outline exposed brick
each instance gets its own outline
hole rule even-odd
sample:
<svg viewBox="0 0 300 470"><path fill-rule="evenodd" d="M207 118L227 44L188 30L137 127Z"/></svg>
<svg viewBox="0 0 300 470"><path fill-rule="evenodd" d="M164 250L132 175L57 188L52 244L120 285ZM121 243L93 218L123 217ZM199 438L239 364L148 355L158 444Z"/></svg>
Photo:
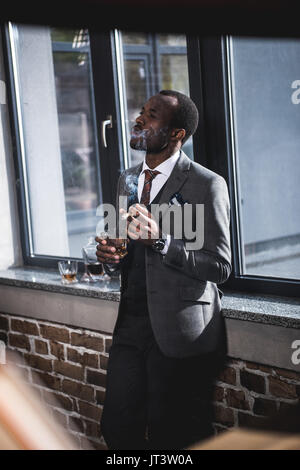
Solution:
<svg viewBox="0 0 300 470"><path fill-rule="evenodd" d="M11 330L23 333L25 334L39 336L39 330L37 324L34 323L29 321L16 319L12 319L11 322Z"/></svg>
<svg viewBox="0 0 300 470"><path fill-rule="evenodd" d="M60 360L65 360L64 345L60 343L53 341L51 341L50 344L50 348L51 354L58 358Z"/></svg>
<svg viewBox="0 0 300 470"><path fill-rule="evenodd" d="M54 407L61 407L65 410L69 411L73 411L73 401L67 396L53 392L45 391L44 390L43 395L45 401L50 404Z"/></svg>
<svg viewBox="0 0 300 470"><path fill-rule="evenodd" d="M246 366L248 369L252 369L261 371L267 373L272 373L272 368L269 367L264 365L251 362L246 362Z"/></svg>
<svg viewBox="0 0 300 470"><path fill-rule="evenodd" d="M104 405L105 395L105 391L103 390L96 390L96 403L102 405Z"/></svg>
<svg viewBox="0 0 300 470"><path fill-rule="evenodd" d="M85 420L85 432L86 436L99 438L101 437L101 433L100 424L93 421Z"/></svg>
<svg viewBox="0 0 300 470"><path fill-rule="evenodd" d="M252 428L260 428L261 425L265 422L265 418L260 417L239 411L238 414L238 422L239 426L243 427Z"/></svg>
<svg viewBox="0 0 300 470"><path fill-rule="evenodd" d="M255 392L264 394L265 392L265 379L263 376L259 375L243 370L240 370L240 375L241 385L247 388L247 389Z"/></svg>
<svg viewBox="0 0 300 470"><path fill-rule="evenodd" d="M105 341L105 352L108 353L109 353L110 348L112 344L112 338L106 338Z"/></svg>
<svg viewBox="0 0 300 470"><path fill-rule="evenodd" d="M40 340L36 339L35 340L35 352L39 354L43 354L48 355L48 343L45 341Z"/></svg>
<svg viewBox="0 0 300 470"><path fill-rule="evenodd" d="M73 362L78 363L84 366L90 366L88 367L98 368L99 366L99 359L97 354L88 353L86 352L82 354L78 353L80 352L73 348L68 348L67 351L67 356L68 360Z"/></svg>
<svg viewBox="0 0 300 470"><path fill-rule="evenodd" d="M27 362L30 367L41 370L47 372L51 372L52 370L52 361L48 359L38 356L26 353L24 356L25 361Z"/></svg>
<svg viewBox="0 0 300 470"><path fill-rule="evenodd" d="M106 374L104 374L100 372L87 369L87 383L88 383L100 386L105 387L106 381Z"/></svg>
<svg viewBox="0 0 300 470"><path fill-rule="evenodd" d="M25 350L30 351L31 345L30 347L30 342L27 336L21 334L17 334L9 333L9 342L10 346L22 349L27 349Z"/></svg>
<svg viewBox="0 0 300 470"><path fill-rule="evenodd" d="M269 379L269 390L271 394L277 397L286 398L297 398L297 394L296 387L294 384L287 384L289 383L283 381L276 377L270 376Z"/></svg>
<svg viewBox="0 0 300 470"><path fill-rule="evenodd" d="M299 401L297 400L292 403L280 402L279 408L279 412L284 412L289 414L295 412L298 414L299 412Z"/></svg>
<svg viewBox="0 0 300 470"><path fill-rule="evenodd" d="M96 421L100 421L102 413L102 409L98 406L85 402L79 401L79 410L80 414L84 416L92 419Z"/></svg>
<svg viewBox="0 0 300 470"><path fill-rule="evenodd" d="M297 372L284 369L274 369L276 373L277 376L279 376L293 380L298 381L299 381L300 384L300 372Z"/></svg>
<svg viewBox="0 0 300 470"><path fill-rule="evenodd" d="M35 371L32 375L32 381L37 384L41 384L41 386L45 386L53 390L60 390L61 386L61 378L56 376L51 375L46 373L38 372Z"/></svg>
<svg viewBox="0 0 300 470"><path fill-rule="evenodd" d="M260 398L255 398L253 409L253 412L258 415L262 415L269 416L276 412L276 402L266 399L262 398L258 397Z"/></svg>
<svg viewBox="0 0 300 470"><path fill-rule="evenodd" d="M0 315L0 330L8 331L9 329L9 323L8 318L4 317L5 316Z"/></svg>
<svg viewBox="0 0 300 470"><path fill-rule="evenodd" d="M75 417L71 416L73 417L69 417L69 427L72 431L84 433L84 423L82 419Z"/></svg>
<svg viewBox="0 0 300 470"><path fill-rule="evenodd" d="M214 422L222 424L226 426L233 426L234 424L234 415L233 410L220 405L218 405L214 407L214 413L215 415Z"/></svg>
<svg viewBox="0 0 300 470"><path fill-rule="evenodd" d="M91 336L91 335L72 332L71 335L71 344L75 346L79 346L84 347L87 349L91 349L100 352L102 352L104 347L104 342L102 337Z"/></svg>
<svg viewBox="0 0 300 470"><path fill-rule="evenodd" d="M62 327L56 327L48 325L42 324L40 326L41 336L48 339L65 343L69 343L69 331L66 329Z"/></svg>
<svg viewBox="0 0 300 470"><path fill-rule="evenodd" d="M107 370L108 361L108 357L101 355L100 356L100 367L105 370Z"/></svg>
<svg viewBox="0 0 300 470"><path fill-rule="evenodd" d="M62 383L62 391L68 394L78 398L81 398L82 400L91 401L94 399L94 388L88 385L83 384L66 379L64 379Z"/></svg>
<svg viewBox="0 0 300 470"><path fill-rule="evenodd" d="M227 384L236 385L236 372L234 368L230 367L225 367L224 369L219 376L218 379L220 381L227 383Z"/></svg>
<svg viewBox="0 0 300 470"><path fill-rule="evenodd" d="M222 401L224 397L224 388L219 386L215 386L214 393L213 401Z"/></svg>
<svg viewBox="0 0 300 470"><path fill-rule="evenodd" d="M80 366L70 364L62 361L56 360L54 360L54 365L53 369L55 372L68 377L79 380L83 380L83 373L84 369Z"/></svg>
<svg viewBox="0 0 300 470"><path fill-rule="evenodd" d="M251 409L249 403L246 398L244 391L227 388L226 391L226 401L229 407L247 410Z"/></svg>

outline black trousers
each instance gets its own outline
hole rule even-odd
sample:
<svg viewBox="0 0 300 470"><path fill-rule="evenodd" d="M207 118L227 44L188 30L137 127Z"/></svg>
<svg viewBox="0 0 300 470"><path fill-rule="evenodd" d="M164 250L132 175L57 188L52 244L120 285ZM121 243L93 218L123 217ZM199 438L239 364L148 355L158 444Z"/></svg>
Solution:
<svg viewBox="0 0 300 470"><path fill-rule="evenodd" d="M225 362L225 341L220 345L220 349L212 353L185 358L171 358L164 355L159 348L155 340L148 315L130 315L127 310L114 336L109 355L105 401L101 421L101 430L109 450L133 450L150 449L171 450L182 449L212 435L213 408L212 401L215 379Z"/></svg>

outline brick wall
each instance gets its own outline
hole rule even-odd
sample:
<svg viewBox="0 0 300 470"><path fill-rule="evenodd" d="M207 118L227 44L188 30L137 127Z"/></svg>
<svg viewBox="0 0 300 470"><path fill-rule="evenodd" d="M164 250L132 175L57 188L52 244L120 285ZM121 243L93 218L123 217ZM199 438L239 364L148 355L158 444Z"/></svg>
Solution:
<svg viewBox="0 0 300 470"><path fill-rule="evenodd" d="M101 434L100 421L104 399L107 362L111 343L111 336L97 331L86 330L62 325L4 314L0 314L0 339L6 342L8 348L18 352L26 361L26 366L19 364L29 381L41 395L51 411L74 437L80 447L84 450L86 438L95 449L107 449L105 442ZM234 426L255 427L257 423L276 412L289 407L297 402L300 396L300 373L229 358L226 366L216 382L214 402L215 406L215 429L216 433ZM54 407L51 400L52 394L57 401Z"/></svg>
<svg viewBox="0 0 300 470"><path fill-rule="evenodd" d="M3 314L0 314L0 339L6 343L8 350L14 350L20 358L18 365L26 377L47 404L50 410L70 433L81 449L86 448L86 440L96 449L106 449L105 441L101 435L100 422L105 391L106 370L111 337L100 332L90 331L42 321L30 320L20 317ZM57 406L53 406L52 396Z"/></svg>
<svg viewBox="0 0 300 470"><path fill-rule="evenodd" d="M261 424L263 420L279 412L287 411L294 405L299 402L300 394L300 373L245 361L228 358L227 364L216 383L215 394L215 414L216 420L215 427L216 433L231 427L255 427Z"/></svg>

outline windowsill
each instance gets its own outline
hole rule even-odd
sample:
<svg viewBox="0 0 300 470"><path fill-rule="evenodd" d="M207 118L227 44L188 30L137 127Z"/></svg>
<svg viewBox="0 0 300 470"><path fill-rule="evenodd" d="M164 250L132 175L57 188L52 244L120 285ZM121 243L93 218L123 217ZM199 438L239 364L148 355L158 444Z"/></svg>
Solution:
<svg viewBox="0 0 300 470"><path fill-rule="evenodd" d="M83 282L79 282L75 284L65 285L61 283L61 277L57 270L53 269L46 269L31 267L21 267L19 268L11 268L7 270L0 271L0 285L4 285L31 289L35 289L49 292L73 295L84 297L97 298L105 300L118 301L120 300L120 283L118 278L112 278L108 283L107 281L103 282L103 286L98 282L94 284L87 284ZM80 280L81 273L77 276Z"/></svg>
<svg viewBox="0 0 300 470"><path fill-rule="evenodd" d="M300 328L300 299L270 295L253 294L226 290L222 299L222 309L225 318L268 324L293 328ZM50 292L107 300L118 302L120 301L120 284L118 278L113 278L103 286L99 283L95 284L87 284L79 282L70 286L61 284L59 273L55 270L30 267L22 267L18 268L11 268L7 270L0 271L0 285L12 286L45 291Z"/></svg>
<svg viewBox="0 0 300 470"><path fill-rule="evenodd" d="M60 276L56 270L27 267L23 268L13 268L0 272L0 312L36 319L70 325L78 328L100 331L111 336L117 317L120 298L120 286L118 278L113 279L105 286L80 283L68 286L61 284ZM291 359L293 351L292 346L293 342L300 339L300 299L294 298L229 291L225 290L222 300L222 308L226 326L228 353L230 357L293 370L300 370L300 364L294 364Z"/></svg>

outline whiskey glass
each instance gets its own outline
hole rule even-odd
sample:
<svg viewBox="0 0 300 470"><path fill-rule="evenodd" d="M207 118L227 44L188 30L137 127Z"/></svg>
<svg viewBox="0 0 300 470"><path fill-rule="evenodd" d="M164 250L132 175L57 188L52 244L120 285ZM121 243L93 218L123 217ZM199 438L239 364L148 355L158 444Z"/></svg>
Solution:
<svg viewBox="0 0 300 470"><path fill-rule="evenodd" d="M66 285L73 284L78 282L77 278L78 266L78 262L76 261L66 260L68 261L59 261L58 264L59 271L61 275L61 282Z"/></svg>

